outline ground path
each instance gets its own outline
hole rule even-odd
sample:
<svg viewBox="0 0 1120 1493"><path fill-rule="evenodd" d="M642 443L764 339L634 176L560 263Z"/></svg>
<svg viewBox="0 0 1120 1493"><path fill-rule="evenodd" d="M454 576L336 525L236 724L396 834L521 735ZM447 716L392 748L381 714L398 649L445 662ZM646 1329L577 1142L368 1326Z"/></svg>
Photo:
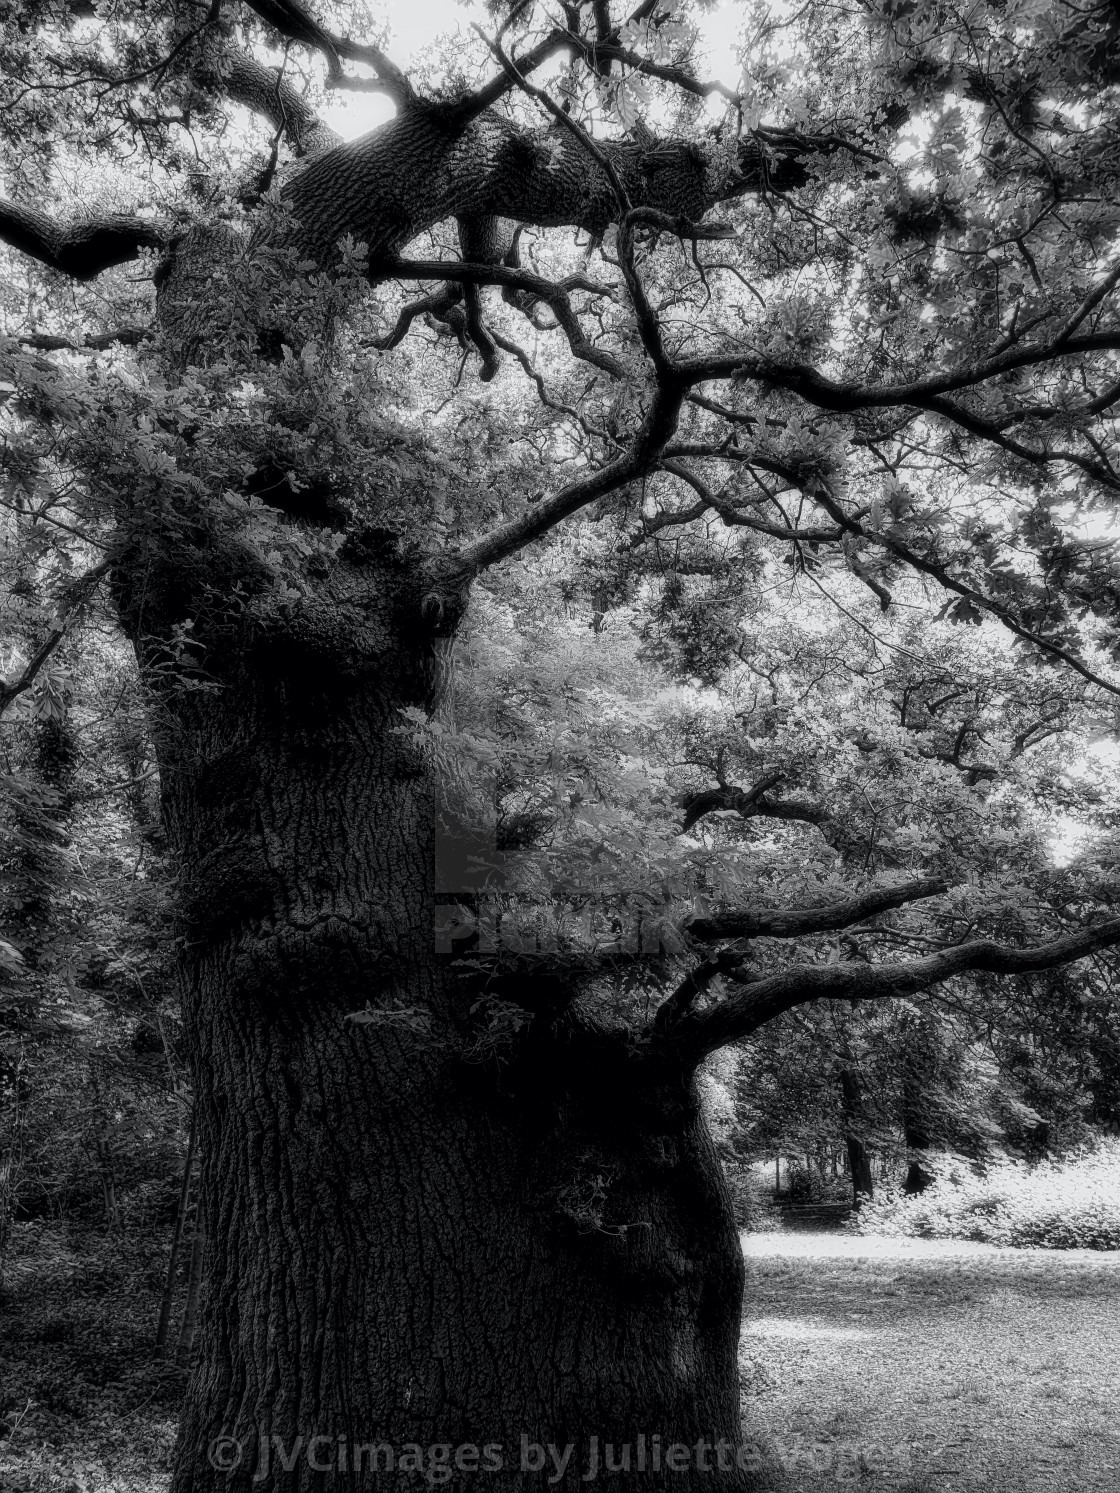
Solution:
<svg viewBox="0 0 1120 1493"><path fill-rule="evenodd" d="M745 1424L786 1464L789 1487L804 1493L847 1487L926 1493L1120 1493L1120 1252L1013 1250L978 1244L857 1237L844 1234L772 1233L743 1235L748 1277L742 1348Z"/></svg>

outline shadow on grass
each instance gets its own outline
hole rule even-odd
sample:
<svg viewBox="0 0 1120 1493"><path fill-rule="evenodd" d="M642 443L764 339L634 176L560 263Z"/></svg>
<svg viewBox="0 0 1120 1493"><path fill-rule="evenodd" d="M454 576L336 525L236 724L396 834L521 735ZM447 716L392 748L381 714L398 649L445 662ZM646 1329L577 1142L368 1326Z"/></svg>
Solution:
<svg viewBox="0 0 1120 1493"><path fill-rule="evenodd" d="M1120 1258L1112 1254L1063 1256L1060 1252L964 1250L923 1254L859 1239L865 1254L839 1253L835 1239L789 1241L769 1235L746 1238L747 1292L741 1355L746 1433L768 1442L798 1493L845 1487L891 1489L901 1493L968 1493L982 1488L1007 1493L1115 1493L1120 1486L1120 1444L1114 1407L1120 1397L1120 1368L1113 1345L1120 1333Z"/></svg>

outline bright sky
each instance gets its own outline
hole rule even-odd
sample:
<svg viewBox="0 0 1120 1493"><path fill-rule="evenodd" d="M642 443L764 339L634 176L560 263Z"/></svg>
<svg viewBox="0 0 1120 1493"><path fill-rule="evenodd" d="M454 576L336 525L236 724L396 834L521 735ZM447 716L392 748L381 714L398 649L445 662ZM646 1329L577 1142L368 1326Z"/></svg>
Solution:
<svg viewBox="0 0 1120 1493"><path fill-rule="evenodd" d="M436 38L461 31L468 34L472 20L492 32L493 24L481 4L452 0L385 0L373 10L378 19L387 17L392 33L388 51L392 59L406 69L414 57ZM723 0L714 10L698 17L707 52L706 76L718 78L730 87L736 87L740 77L735 55L735 45L743 19L743 7L734 0ZM356 138L386 121L394 113L391 105L381 94L336 94L321 111L324 119L346 139ZM543 69L536 76L537 82L547 75Z"/></svg>

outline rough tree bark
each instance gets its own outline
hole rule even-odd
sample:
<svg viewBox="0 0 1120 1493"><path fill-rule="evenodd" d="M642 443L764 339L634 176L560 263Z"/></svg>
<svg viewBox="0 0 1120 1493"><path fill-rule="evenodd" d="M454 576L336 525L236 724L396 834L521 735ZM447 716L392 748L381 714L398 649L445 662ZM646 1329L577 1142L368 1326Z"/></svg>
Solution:
<svg viewBox="0 0 1120 1493"><path fill-rule="evenodd" d="M873 1198L873 1177L870 1156L861 1132L863 1118L861 1089L857 1075L852 1067L844 1065L839 1073L844 1123L844 1137L852 1183L854 1205L858 1208L863 1200Z"/></svg>
<svg viewBox="0 0 1120 1493"><path fill-rule="evenodd" d="M578 1447L559 1487L578 1486L594 1434L637 1457L638 1436L685 1444L739 1442L736 1354L742 1263L729 1198L697 1104L691 1063L580 1020L556 978L522 982L515 999L535 1012L532 1023L497 1051L479 1042L478 989L462 986L435 950L433 785L424 761L396 728L400 706L432 704L436 636L421 614L432 579L369 544L351 544L317 602L271 632L225 610L237 556L194 530L185 553L133 547L116 573L117 598L153 693L166 822L182 869L184 1017L191 1036L207 1237L205 1294L182 1428L176 1490L228 1487L229 1436L244 1447L234 1482L263 1475L262 1434L273 1486L309 1487L319 1475L302 1452L287 1472L278 1460L300 1436L319 1462L365 1444L499 1446L507 1467L486 1477L495 1490L547 1485L520 1468L520 1441ZM219 687L189 690L167 680L162 642L185 614L195 617L197 677ZM659 1487L666 1473L634 1468L618 1487ZM416 1487L413 1474L380 1469L376 1487ZM677 1476L680 1487L711 1485L710 1473ZM732 1462L719 1486L747 1486ZM369 1002L374 1020L347 1020Z"/></svg>
<svg viewBox="0 0 1120 1493"><path fill-rule="evenodd" d="M155 1339L156 1354L162 1354L166 1348L178 1272L179 1256L190 1199L196 1159L197 1121L192 1107L183 1177L174 1225L159 1319Z"/></svg>
<svg viewBox="0 0 1120 1493"><path fill-rule="evenodd" d="M901 1090L901 1115L905 1142L909 1157L903 1191L908 1195L916 1195L925 1191L934 1180L934 1175L923 1163L923 1157L934 1144L930 1091L935 1080L941 1055L939 1036L934 1021L907 1016L903 1022L904 1043L902 1057Z"/></svg>
<svg viewBox="0 0 1120 1493"><path fill-rule="evenodd" d="M186 1297L176 1353L176 1361L182 1367L186 1367L190 1362L196 1331L201 1294L206 1235L204 1215L200 1198L195 1204L193 1234L189 1266Z"/></svg>

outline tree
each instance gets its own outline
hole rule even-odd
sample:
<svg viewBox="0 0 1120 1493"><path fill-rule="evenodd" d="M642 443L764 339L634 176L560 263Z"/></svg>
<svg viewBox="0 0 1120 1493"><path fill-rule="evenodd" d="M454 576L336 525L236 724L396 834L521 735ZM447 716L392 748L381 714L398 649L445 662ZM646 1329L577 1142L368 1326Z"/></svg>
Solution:
<svg viewBox="0 0 1120 1493"><path fill-rule="evenodd" d="M44 554L30 541L7 547L4 557L3 653L41 665L25 691L7 698L3 727L3 769L0 773L0 1060L0 1133L5 1133L10 1207L16 1218L41 1217L59 1211L127 1222L158 1204L159 1178L170 1158L157 1152L175 1144L165 1125L168 1059L163 1038L174 1003L169 910L153 804L152 769L144 769L144 720L127 651L100 607L102 628L69 629L60 646L54 608L38 605L57 577L40 569ZM45 621L51 646L45 659L39 647Z"/></svg>
<svg viewBox="0 0 1120 1493"><path fill-rule="evenodd" d="M770 589L737 642L751 687L721 665L712 672L717 700L678 725L669 755L687 764L686 820L720 826L724 863L731 845L749 844L752 870L767 880L775 900L796 900L808 864L824 876L839 862L850 876L869 864L896 865L920 844L925 865L954 882L970 867L986 884L970 892L969 907L1017 938L1040 903L1053 914L1090 889L1090 856L1080 853L1075 868L1056 869L1049 841L1060 805L1064 839L1107 834L1115 791L1108 774L1089 769L1100 718L1079 684L1000 652L980 629L897 625L884 615L870 636L851 607L860 603L832 578L828 590L845 610L837 612L812 582L793 616L783 591ZM921 1180L923 1152L931 1147L981 1158L1001 1143L1029 1156L1084 1144L1089 1107L1085 1059L1101 1040L1085 1017L1096 1010L1083 968L1073 972L1070 992L1016 985L929 993L915 1002L798 1010L763 1029L744 1046L738 1084L738 1144L753 1157L804 1153L850 1136L894 1162L903 1144L910 1153L910 1186ZM806 941L793 958L868 958L872 937L900 948L928 947L948 934L934 917L854 928L827 943ZM679 617L702 609L704 581L692 601L677 596L667 632L674 651ZM847 1123L841 1102L845 1086L855 1124Z"/></svg>
<svg viewBox="0 0 1120 1493"><path fill-rule="evenodd" d="M207 1290L182 1426L176 1492L229 1484L221 1436L244 1442L239 1480L260 1472L258 1432L333 1460L338 1438L393 1450L392 1487L453 1447L498 1443L507 1459L492 1488L533 1485L517 1464L519 1444L661 1439L693 1447L680 1487L701 1487L711 1444L739 1440L735 1356L743 1268L728 1199L695 1093L705 1057L814 1001L906 998L971 973L1028 976L1120 943L1091 894L1014 925L983 899L975 917L919 843L871 839L862 868L804 869L801 898L772 902L739 853L720 882L718 844L694 855L663 804L635 829L636 786L616 751L598 805L573 787L543 811L481 730L455 728L453 639L521 554L547 568L577 514L627 538L594 554L595 617L661 572L667 533L706 579L712 606L665 612L663 638L699 689L735 658L735 628L775 550L828 592L847 574L885 610L905 605L1003 629L1110 703L1119 595L1110 546L1085 527L1116 493L1111 414L1116 400L1115 17L1112 8L985 5L964 16L891 3L845 20L812 4L783 19L750 12L737 91L695 76L690 6L515 5L425 84L293 0L26 6L4 20L6 184L0 235L20 255L19 332L4 343L6 501L20 537L52 535L92 587L103 573L147 695L167 832L178 862L182 987L202 1154ZM553 831L527 878L568 865L546 892L567 907L603 884L619 947L569 929L495 940L478 886L452 886L436 924L437 777L461 763L461 800L492 768L513 850ZM757 940L815 939L948 895L947 936L924 955L750 963ZM767 777L737 785L719 754L710 804L684 810L809 823L840 845L852 827ZM504 365L528 374L538 412L448 389L454 420L419 403L451 342L491 385ZM372 135L341 143L314 112L319 87L382 89L397 114ZM106 209L66 217L63 184L75 168L104 182ZM22 693L79 607L74 592L5 693ZM229 124L236 103L265 123L270 146L254 160ZM970 722L934 752L969 792ZM157 254L154 319L121 267ZM306 1455L271 1465L276 1485L305 1486L318 1474ZM716 518L751 543L715 554L704 527ZM520 886L512 865L496 913L508 935ZM619 1486L660 1487L664 1473L632 1467ZM744 1488L748 1474L722 1449L723 1485ZM552 92L533 81L557 57L568 65ZM436 287L401 305L399 283Z"/></svg>

